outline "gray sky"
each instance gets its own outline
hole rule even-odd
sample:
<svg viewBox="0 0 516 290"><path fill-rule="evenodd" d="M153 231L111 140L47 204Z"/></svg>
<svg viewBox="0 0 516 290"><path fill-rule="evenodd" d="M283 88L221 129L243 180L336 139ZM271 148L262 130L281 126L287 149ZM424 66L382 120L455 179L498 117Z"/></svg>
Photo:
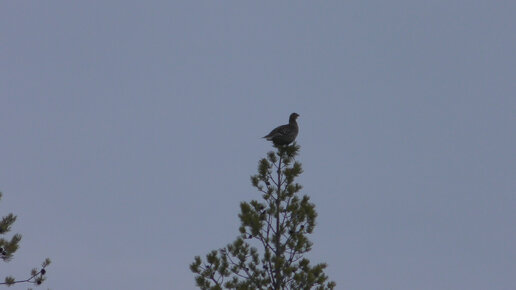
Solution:
<svg viewBox="0 0 516 290"><path fill-rule="evenodd" d="M21 279L47 256L53 259L45 289L194 289L194 277L188 268L194 256L222 247L237 237L239 202L259 198L248 177L256 172L257 162L272 146L260 138L275 126L286 123L291 112L299 113L301 155L305 172L298 180L316 205L320 217L312 239L315 244L309 257L313 263L328 262L327 274L338 284L338 289L429 289L516 290L516 133L516 22L514 1L445 1L181 1L3 1L0 5L0 190L4 193L0 213L14 212L19 218L13 230L25 235L14 261L1 266L0 275L14 274Z"/></svg>

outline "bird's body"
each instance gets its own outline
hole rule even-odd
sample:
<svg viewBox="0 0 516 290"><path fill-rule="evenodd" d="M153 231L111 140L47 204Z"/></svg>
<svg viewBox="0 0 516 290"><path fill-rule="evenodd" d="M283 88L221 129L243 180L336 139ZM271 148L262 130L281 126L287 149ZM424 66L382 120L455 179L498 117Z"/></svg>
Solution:
<svg viewBox="0 0 516 290"><path fill-rule="evenodd" d="M289 118L289 124L279 126L274 129L267 135L263 137L269 141L271 141L276 145L287 145L293 142L296 138L298 134L299 128L296 119L300 115L296 113L292 113Z"/></svg>

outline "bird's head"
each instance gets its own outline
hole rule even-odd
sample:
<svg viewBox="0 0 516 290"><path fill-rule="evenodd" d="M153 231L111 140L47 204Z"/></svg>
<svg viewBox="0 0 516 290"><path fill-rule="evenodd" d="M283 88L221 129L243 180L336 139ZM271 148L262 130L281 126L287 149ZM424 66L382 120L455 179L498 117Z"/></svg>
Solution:
<svg viewBox="0 0 516 290"><path fill-rule="evenodd" d="M300 115L294 112L294 113L291 114L289 118L289 121L295 121Z"/></svg>

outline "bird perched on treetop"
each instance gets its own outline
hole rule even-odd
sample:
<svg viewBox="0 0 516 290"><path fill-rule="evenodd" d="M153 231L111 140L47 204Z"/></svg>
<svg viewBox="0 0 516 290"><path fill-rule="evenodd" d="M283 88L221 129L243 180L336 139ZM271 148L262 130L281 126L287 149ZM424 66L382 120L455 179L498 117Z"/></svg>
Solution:
<svg viewBox="0 0 516 290"><path fill-rule="evenodd" d="M289 118L289 124L279 126L271 131L269 134L263 137L269 141L272 141L276 145L287 145L294 141L298 134L299 128L296 119L300 115L296 113L292 113Z"/></svg>

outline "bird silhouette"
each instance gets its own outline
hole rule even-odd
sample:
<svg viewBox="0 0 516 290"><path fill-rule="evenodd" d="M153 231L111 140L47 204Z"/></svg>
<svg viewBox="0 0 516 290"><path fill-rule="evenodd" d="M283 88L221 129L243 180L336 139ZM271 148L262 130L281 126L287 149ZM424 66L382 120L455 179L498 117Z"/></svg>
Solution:
<svg viewBox="0 0 516 290"><path fill-rule="evenodd" d="M276 145L287 145L293 142L296 138L298 134L299 130L298 125L296 121L297 117L301 115L296 113L292 113L289 118L289 123L284 125L279 126L274 129L267 135L262 137L269 141L271 141Z"/></svg>

